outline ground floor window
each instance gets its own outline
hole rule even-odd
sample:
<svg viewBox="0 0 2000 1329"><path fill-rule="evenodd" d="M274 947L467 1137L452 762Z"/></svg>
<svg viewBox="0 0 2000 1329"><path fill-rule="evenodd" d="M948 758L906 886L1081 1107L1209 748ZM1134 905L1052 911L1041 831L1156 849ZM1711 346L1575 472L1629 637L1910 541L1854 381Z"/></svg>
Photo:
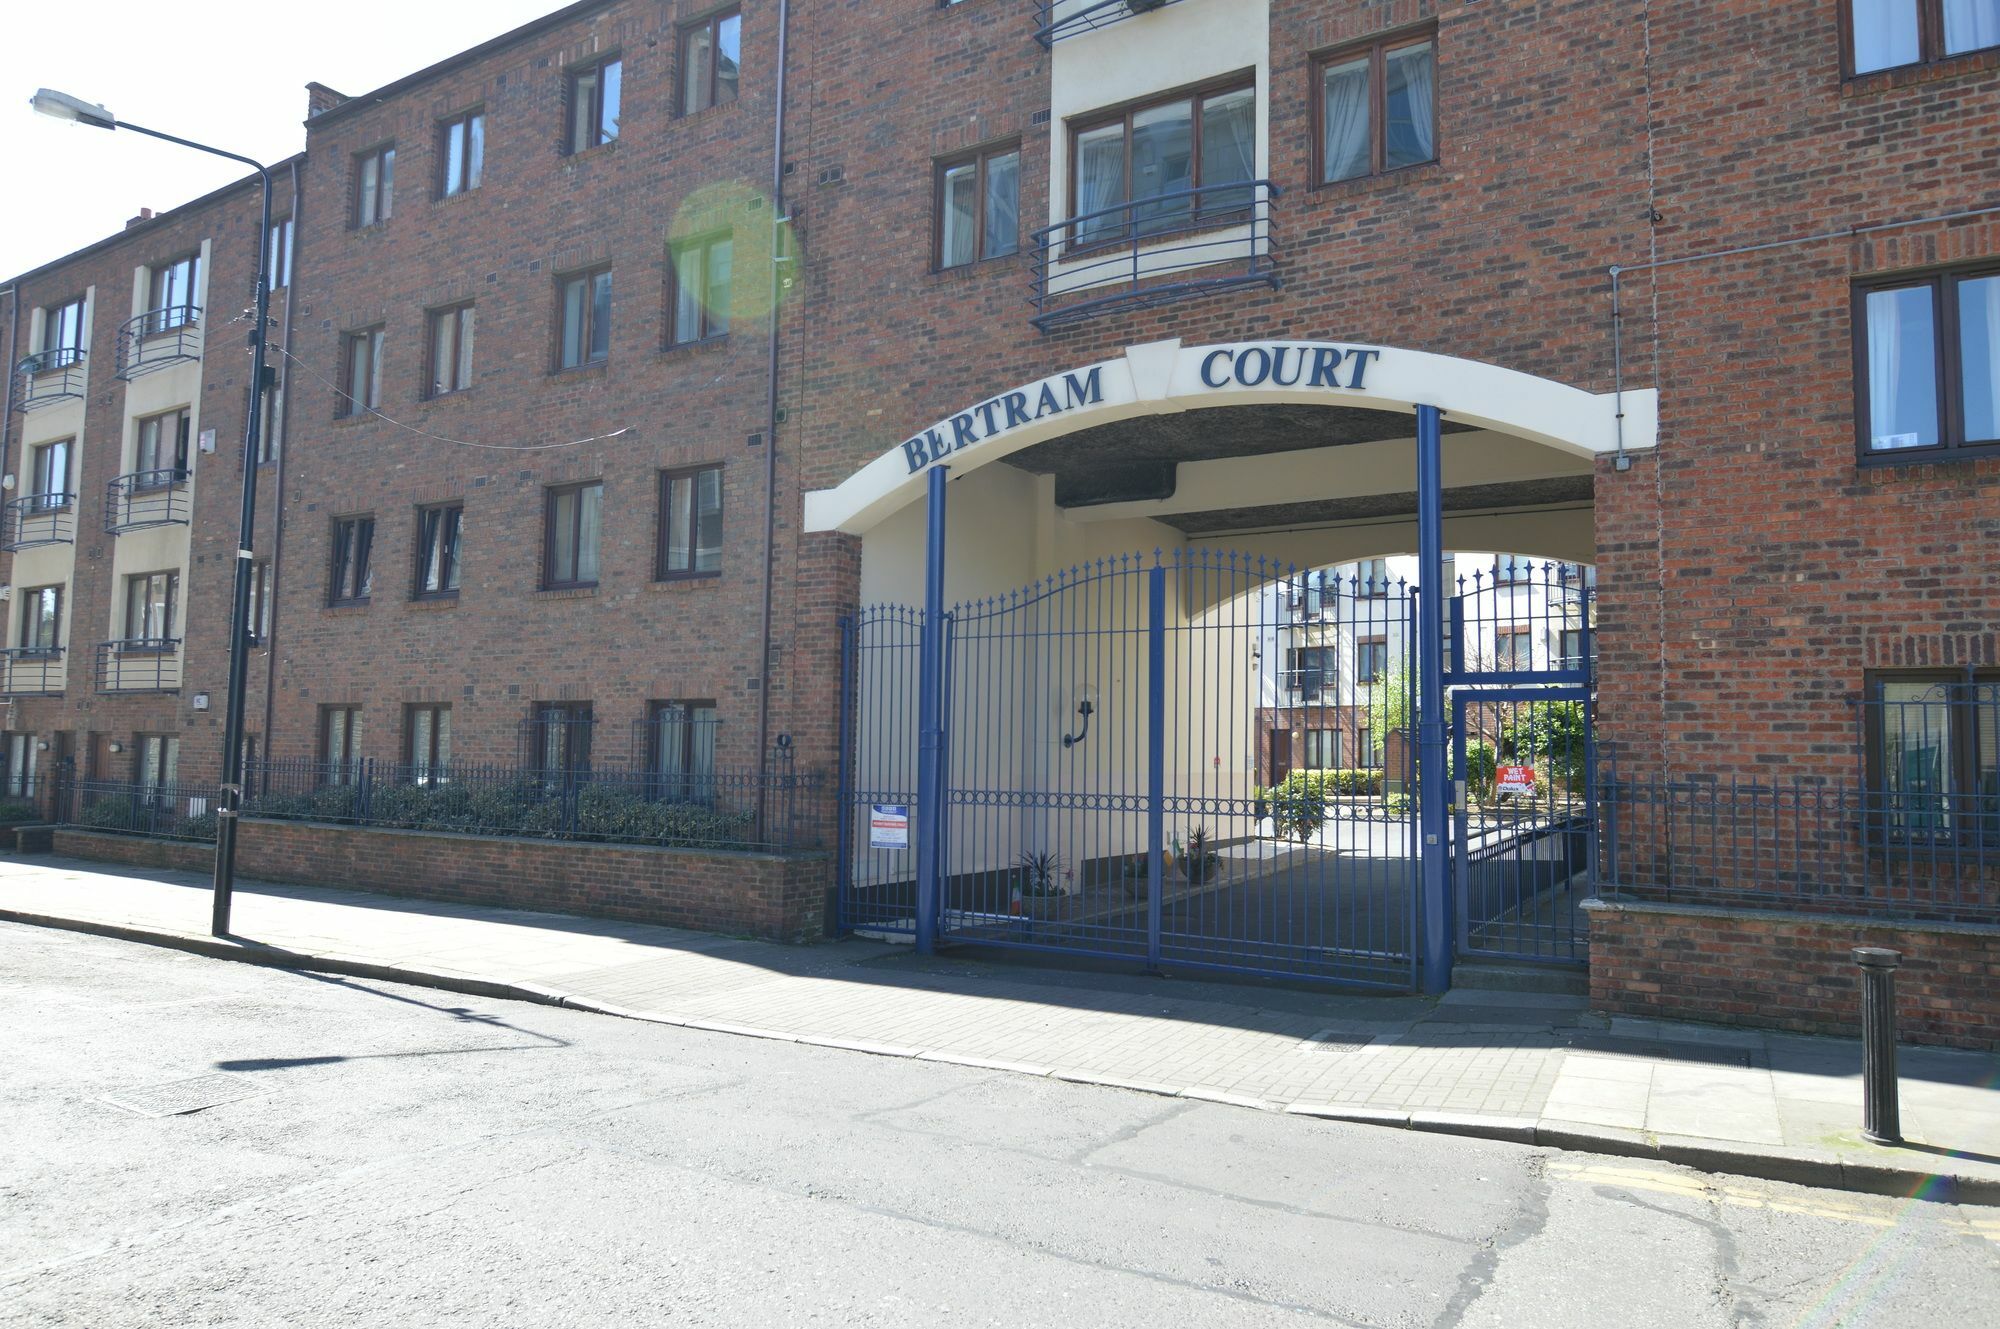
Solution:
<svg viewBox="0 0 2000 1329"><path fill-rule="evenodd" d="M180 739L176 735L142 734L137 737L136 752L136 782L145 789L171 789L176 785Z"/></svg>
<svg viewBox="0 0 2000 1329"><path fill-rule="evenodd" d="M1305 735L1305 765L1308 770L1338 769L1342 765L1341 731L1332 729L1309 729Z"/></svg>
<svg viewBox="0 0 2000 1329"><path fill-rule="evenodd" d="M1882 824L1895 833L1930 836L1967 834L2000 852L2000 671L1950 674L1885 674L1872 677L1865 704L1870 801Z"/></svg>
<svg viewBox="0 0 2000 1329"><path fill-rule="evenodd" d="M413 705L406 708L406 745L405 758L413 782L423 784L445 781L451 753L451 709L449 705Z"/></svg>
<svg viewBox="0 0 2000 1329"><path fill-rule="evenodd" d="M320 729L320 754L325 780L335 784L348 784L358 780L360 770L361 708L352 706L322 706Z"/></svg>
<svg viewBox="0 0 2000 1329"><path fill-rule="evenodd" d="M37 753L34 735L22 733L9 733L4 736L4 749L0 749L0 759L5 762L4 783L7 796L17 798L32 797L36 791L35 781Z"/></svg>
<svg viewBox="0 0 2000 1329"><path fill-rule="evenodd" d="M649 705L648 746L648 771L659 780L663 797L695 801L709 796L714 788L717 721L716 703L704 700L656 701Z"/></svg>
<svg viewBox="0 0 2000 1329"><path fill-rule="evenodd" d="M587 773L590 765L594 716L592 702L537 703L532 711L528 726L528 764L542 775L572 777Z"/></svg>

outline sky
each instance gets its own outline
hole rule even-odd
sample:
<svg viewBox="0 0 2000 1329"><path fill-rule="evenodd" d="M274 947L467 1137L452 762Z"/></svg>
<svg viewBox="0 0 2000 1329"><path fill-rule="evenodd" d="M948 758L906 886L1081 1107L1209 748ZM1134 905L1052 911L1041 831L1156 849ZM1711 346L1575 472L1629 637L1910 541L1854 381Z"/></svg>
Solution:
<svg viewBox="0 0 2000 1329"><path fill-rule="evenodd" d="M154 0L60 0L10 6L0 50L0 146L12 184L0 220L0 282L118 231L145 206L161 213L248 174L239 164L141 136L68 125L32 112L27 102L39 87L50 87L105 106L119 118L268 162L280 161L303 148L307 82L318 81L350 95L364 93L561 7L569 0L344 0L333 6L266 0L188 0L173 6Z"/></svg>

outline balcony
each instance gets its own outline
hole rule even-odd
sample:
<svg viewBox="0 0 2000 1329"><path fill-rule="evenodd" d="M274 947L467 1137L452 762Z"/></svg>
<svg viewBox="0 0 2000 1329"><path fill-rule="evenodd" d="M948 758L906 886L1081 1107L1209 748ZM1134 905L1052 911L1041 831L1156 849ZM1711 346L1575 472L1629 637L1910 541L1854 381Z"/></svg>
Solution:
<svg viewBox="0 0 2000 1329"><path fill-rule="evenodd" d="M203 347L201 309L194 306L170 306L145 313L125 323L118 332L116 377L126 381L182 362L199 360Z"/></svg>
<svg viewBox="0 0 2000 1329"><path fill-rule="evenodd" d="M1245 287L1278 288L1272 228L1273 206L1282 190L1270 181L1237 181L1158 194L1075 216L1033 232L1035 328L1045 333L1066 325Z"/></svg>
<svg viewBox="0 0 2000 1329"><path fill-rule="evenodd" d="M78 348L59 347L26 357L15 365L13 391L14 409L23 413L59 404L65 400L82 400L87 386L86 353Z"/></svg>
<svg viewBox="0 0 2000 1329"><path fill-rule="evenodd" d="M1035 14L1038 25L1034 36L1046 48L1051 48L1056 41L1082 35L1167 6L1177 0L1036 0Z"/></svg>
<svg viewBox="0 0 2000 1329"><path fill-rule="evenodd" d="M188 525L191 503L186 487L190 473L182 468L168 468L126 474L115 479L107 485L104 527L106 533L115 534L172 524Z"/></svg>
<svg viewBox="0 0 2000 1329"><path fill-rule="evenodd" d="M59 647L19 647L0 651L0 698L60 696L65 688L64 651Z"/></svg>
<svg viewBox="0 0 2000 1329"><path fill-rule="evenodd" d="M0 507L0 550L11 552L47 545L74 543L74 515L76 496L68 493L32 495L10 501Z"/></svg>
<svg viewBox="0 0 2000 1329"><path fill-rule="evenodd" d="M97 649L96 667L97 693L104 694L176 693L181 687L181 638L141 638L116 640L100 644Z"/></svg>

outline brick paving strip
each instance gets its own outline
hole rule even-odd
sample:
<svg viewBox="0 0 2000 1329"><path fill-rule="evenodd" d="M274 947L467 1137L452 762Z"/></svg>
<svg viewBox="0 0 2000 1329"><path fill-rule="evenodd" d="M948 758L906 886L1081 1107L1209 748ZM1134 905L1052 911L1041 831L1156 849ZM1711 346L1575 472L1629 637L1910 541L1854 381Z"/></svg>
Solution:
<svg viewBox="0 0 2000 1329"><path fill-rule="evenodd" d="M1848 1041L1591 1015L1580 998L1458 990L1440 1002L1021 966L947 956L926 960L901 947L861 941L793 948L637 924L302 887L241 883L235 907L237 940L209 938L207 878L44 857L0 859L0 920L67 928L270 965L338 973L566 1006L695 1029L936 1061L1311 1116L1638 1157L1810 1185L2000 1205L2000 1056L1905 1046L1901 1051L1905 1148L1879 1148L1859 1140L1859 1045Z"/></svg>

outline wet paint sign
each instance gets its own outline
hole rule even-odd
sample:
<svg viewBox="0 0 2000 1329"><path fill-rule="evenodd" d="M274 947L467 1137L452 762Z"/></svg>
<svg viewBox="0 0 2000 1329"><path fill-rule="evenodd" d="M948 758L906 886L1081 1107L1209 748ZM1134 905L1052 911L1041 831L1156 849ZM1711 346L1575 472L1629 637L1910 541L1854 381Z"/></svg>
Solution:
<svg viewBox="0 0 2000 1329"><path fill-rule="evenodd" d="M1533 768L1525 766L1502 766L1497 769L1496 793L1500 795L1516 795L1533 796L1535 789L1535 774Z"/></svg>

